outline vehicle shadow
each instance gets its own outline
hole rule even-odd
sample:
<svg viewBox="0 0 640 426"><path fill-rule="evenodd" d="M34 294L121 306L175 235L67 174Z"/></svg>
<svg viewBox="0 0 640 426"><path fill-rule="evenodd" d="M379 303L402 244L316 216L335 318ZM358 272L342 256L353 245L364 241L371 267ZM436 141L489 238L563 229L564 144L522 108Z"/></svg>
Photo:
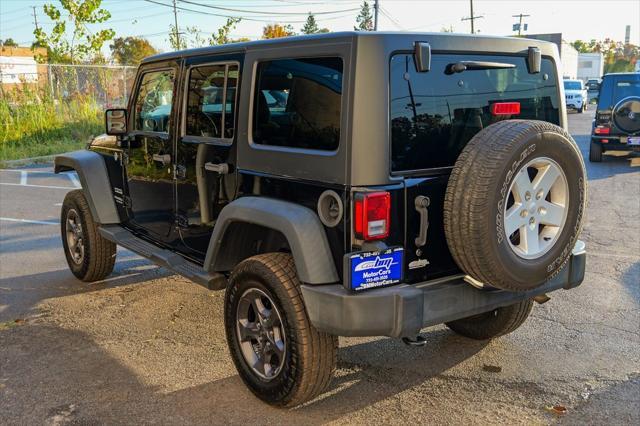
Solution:
<svg viewBox="0 0 640 426"><path fill-rule="evenodd" d="M292 410L278 409L262 403L251 394L236 374L207 383L167 393L157 386L148 384L148 377L138 374L99 345L86 333L42 323L27 324L0 331L2 341L0 363L0 417L8 424L37 424L59 420L76 424L93 423L125 423L135 419L142 423L181 424L317 424L336 420L425 382L477 353L486 345L480 341L461 345L460 338L444 330L427 333L429 344L422 348L406 347L396 340L382 339L342 348L339 355L341 366L350 372L334 380L328 392L304 406ZM380 364L402 366L393 369L389 382L381 387L378 380L374 387L370 379L379 374L379 368L361 367L357 361L372 354ZM162 363L155 360L154 370L163 371Z"/></svg>
<svg viewBox="0 0 640 426"><path fill-rule="evenodd" d="M0 322L17 319L29 315L36 305L45 299L79 294L138 283L171 275L169 271L163 268L153 265L141 258L128 256L124 253L119 253L114 273L104 280L92 283L85 283L75 278L68 268L40 273L0 279Z"/></svg>

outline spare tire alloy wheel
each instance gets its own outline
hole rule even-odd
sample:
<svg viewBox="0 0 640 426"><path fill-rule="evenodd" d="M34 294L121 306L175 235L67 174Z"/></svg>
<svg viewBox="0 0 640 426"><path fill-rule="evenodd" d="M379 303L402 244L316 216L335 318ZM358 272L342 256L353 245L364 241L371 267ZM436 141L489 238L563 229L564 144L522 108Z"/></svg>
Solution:
<svg viewBox="0 0 640 426"><path fill-rule="evenodd" d="M639 132L640 132L640 97L632 96L623 99L617 103L613 110L613 120L616 126L624 132L633 134Z"/></svg>
<svg viewBox="0 0 640 426"><path fill-rule="evenodd" d="M560 127L547 122L528 120L505 120L491 125L478 132L468 143L458 158L450 176L444 201L444 221L447 243L454 259L460 268L473 279L490 287L513 291L527 291L538 287L560 272L568 260L581 230L586 201L586 174L581 153L570 135Z"/></svg>
<svg viewBox="0 0 640 426"><path fill-rule="evenodd" d="M279 374L284 364L286 352L286 340L279 311L271 298L264 292L257 288L250 288L241 295L236 312L236 330L243 357L254 373L265 380L271 380Z"/></svg>
<svg viewBox="0 0 640 426"><path fill-rule="evenodd" d="M507 240L514 253L524 259L537 259L549 251L554 245L561 233L566 221L569 192L567 179L561 167L552 159L545 157L533 158L517 171L504 201L503 223ZM530 176L535 176L532 181Z"/></svg>

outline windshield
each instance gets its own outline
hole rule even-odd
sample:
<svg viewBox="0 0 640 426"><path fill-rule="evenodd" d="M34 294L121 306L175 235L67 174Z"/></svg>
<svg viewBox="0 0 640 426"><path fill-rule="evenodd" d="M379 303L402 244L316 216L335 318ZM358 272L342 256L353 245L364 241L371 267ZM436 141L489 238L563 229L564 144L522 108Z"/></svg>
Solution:
<svg viewBox="0 0 640 426"><path fill-rule="evenodd" d="M582 86L581 82L577 81L564 81L564 89L567 90L582 90Z"/></svg>

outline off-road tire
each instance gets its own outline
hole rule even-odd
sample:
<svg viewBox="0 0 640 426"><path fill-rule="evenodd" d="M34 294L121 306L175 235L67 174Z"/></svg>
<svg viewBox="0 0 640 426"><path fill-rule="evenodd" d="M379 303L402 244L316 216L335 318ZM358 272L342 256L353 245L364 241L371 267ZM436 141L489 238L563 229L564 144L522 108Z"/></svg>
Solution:
<svg viewBox="0 0 640 426"><path fill-rule="evenodd" d="M589 154L589 161L592 162L601 162L602 160L603 149L601 144L597 143L592 140L590 143Z"/></svg>
<svg viewBox="0 0 640 426"><path fill-rule="evenodd" d="M269 253L255 256L241 262L233 271L225 296L225 327L228 345L236 368L240 376L249 389L260 399L274 406L294 407L312 399L321 393L328 385L335 369L338 344L337 337L317 330L310 322L305 307L292 255L285 253ZM250 288L257 288L268 295L275 303L282 320L286 342L285 362L280 373L269 381L264 380L254 373L245 360L240 347L236 326L236 315L240 296Z"/></svg>
<svg viewBox="0 0 640 426"><path fill-rule="evenodd" d="M447 243L451 253L458 266L468 275L489 286L512 291L527 291L540 286L559 272L567 262L581 230L583 213L586 205L586 174L581 154L576 144L568 133L559 127L547 122L528 120L506 120L488 126L473 137L459 156L451 173L444 200L444 224ZM557 162L566 176L569 193L569 203L564 226L553 246L543 255L536 259L524 259L516 255L509 245L502 223L502 211L505 197L519 167L538 157L548 157Z"/></svg>
<svg viewBox="0 0 640 426"><path fill-rule="evenodd" d="M71 272L79 279L86 282L100 281L110 275L113 270L116 258L116 244L102 237L98 231L98 227L93 218L83 190L74 190L67 193L64 199L61 211L61 234L65 256ZM84 255L80 263L76 263L71 257L66 236L67 226L67 214L71 208L78 213L82 229L84 249Z"/></svg>
<svg viewBox="0 0 640 426"><path fill-rule="evenodd" d="M533 307L533 302L530 298L521 302L509 306L498 308L492 311L446 323L447 326L456 333L469 338L479 340L487 340L511 333L522 325L528 317Z"/></svg>

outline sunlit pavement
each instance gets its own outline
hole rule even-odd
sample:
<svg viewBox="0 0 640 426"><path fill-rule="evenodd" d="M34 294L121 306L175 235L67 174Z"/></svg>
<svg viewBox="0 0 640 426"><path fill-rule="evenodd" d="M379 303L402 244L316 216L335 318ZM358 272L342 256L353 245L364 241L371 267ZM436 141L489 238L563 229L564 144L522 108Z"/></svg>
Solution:
<svg viewBox="0 0 640 426"><path fill-rule="evenodd" d="M223 292L209 292L120 249L115 273L104 282L88 285L76 281L68 270L60 244L59 213L64 193L78 186L75 176L53 175L49 166L0 172L0 424L82 423L231 423L236 424L349 422L358 423L391 423L424 422L450 424L525 423L640 424L640 168L637 159L606 156L602 164L586 163L589 179L589 202L583 236L588 248L587 277L577 290L553 292L551 302L535 307L531 318L517 332L491 342L474 342L457 336L441 326L425 330L426 348L410 348L397 340L382 338L342 339L337 374L327 393L303 407L289 411L274 409L256 400L239 380L227 353L222 316ZM590 124L594 113L570 114L570 130L587 159ZM558 418L546 408L557 404L567 408L567 414Z"/></svg>

